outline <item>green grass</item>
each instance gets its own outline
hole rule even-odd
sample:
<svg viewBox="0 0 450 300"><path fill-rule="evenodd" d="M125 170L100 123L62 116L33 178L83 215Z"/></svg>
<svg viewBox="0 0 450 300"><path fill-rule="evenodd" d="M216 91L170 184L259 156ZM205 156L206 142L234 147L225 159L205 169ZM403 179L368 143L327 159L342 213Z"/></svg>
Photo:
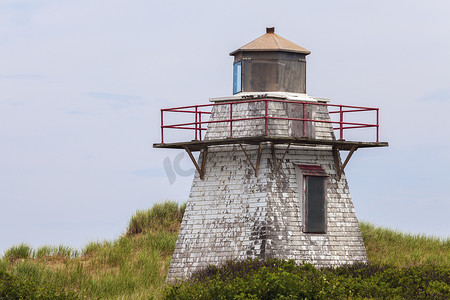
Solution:
<svg viewBox="0 0 450 300"><path fill-rule="evenodd" d="M420 235L405 234L386 228L378 227L366 222L361 222L360 226L367 254L371 263L378 264L386 264L398 267L407 267L417 265L431 264L439 266L450 266L450 238L442 239Z"/></svg>
<svg viewBox="0 0 450 300"><path fill-rule="evenodd" d="M19 290L26 286L32 293L43 293L48 290L57 295L63 295L61 299L71 296L71 291L81 298L96 299L148 299L153 296L157 299L161 298L172 253L174 249L185 205L180 206L173 201L154 205L151 209L138 211L132 217L123 236L114 241L92 241L79 251L63 246L53 246L45 245L34 250L25 244L12 247L6 251L0 262L0 273ZM448 268L450 264L449 239L445 240L430 237L409 235L386 229L376 227L362 221L361 228L369 259L374 264L387 264L401 268L416 265L432 264L436 266ZM1 277L0 279L0 300L2 295Z"/></svg>
<svg viewBox="0 0 450 300"><path fill-rule="evenodd" d="M92 242L87 245L79 252L64 246L43 246L34 251L28 246L24 244L10 248L0 261L0 269L15 277L19 283L23 285L23 279L33 282L38 286L52 286L58 294L67 291L74 291L81 297L86 297L90 299L148 299L153 296L159 298L167 273L172 253L174 249L182 216L185 206L172 202L167 202L162 204L157 204L151 209L144 211L139 211L133 216L127 229L127 233L115 241Z"/></svg>

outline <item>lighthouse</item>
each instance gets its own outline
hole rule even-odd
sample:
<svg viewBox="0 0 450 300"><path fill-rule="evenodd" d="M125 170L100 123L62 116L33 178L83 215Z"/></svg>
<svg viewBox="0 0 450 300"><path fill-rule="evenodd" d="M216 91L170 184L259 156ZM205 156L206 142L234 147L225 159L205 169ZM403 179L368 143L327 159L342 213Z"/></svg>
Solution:
<svg viewBox="0 0 450 300"><path fill-rule="evenodd" d="M210 264L219 265L230 259L267 258L292 259L299 263L307 262L319 267L334 266L368 261L344 170L356 150L371 147L387 147L388 143L379 141L379 108L333 104L326 98L312 97L306 93L306 58L310 51L276 34L274 27L268 27L263 35L229 54L234 57L232 96L210 98L210 103L161 109L161 142L153 144L155 148L180 149L187 152L196 169L175 249L172 258L167 279L187 278L194 272ZM356 130L366 130L374 139L367 141L347 140L345 135ZM187 133L185 140L169 140L168 134L175 130ZM168 122L170 116L183 116L189 120L181 122ZM359 113L363 116L372 115L370 122L355 118ZM198 159L193 155L199 151ZM340 160L344 152L346 159Z"/></svg>

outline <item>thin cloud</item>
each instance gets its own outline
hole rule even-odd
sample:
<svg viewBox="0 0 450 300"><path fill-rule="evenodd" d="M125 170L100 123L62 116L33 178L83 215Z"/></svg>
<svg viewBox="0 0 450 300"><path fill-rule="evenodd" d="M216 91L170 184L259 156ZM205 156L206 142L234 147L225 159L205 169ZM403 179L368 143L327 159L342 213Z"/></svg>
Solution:
<svg viewBox="0 0 450 300"><path fill-rule="evenodd" d="M421 102L433 102L446 103L444 102L450 103L450 88L445 88L443 89L438 89L428 94L418 98L417 100Z"/></svg>
<svg viewBox="0 0 450 300"><path fill-rule="evenodd" d="M9 105L14 107L18 107L25 106L25 103L23 102L9 102Z"/></svg>
<svg viewBox="0 0 450 300"><path fill-rule="evenodd" d="M89 113L77 110L70 110L72 111L67 111L66 114L73 115L94 115L91 113Z"/></svg>
<svg viewBox="0 0 450 300"><path fill-rule="evenodd" d="M100 99L115 100L127 101L140 99L140 97L135 95L117 94L113 93L97 92L87 92L86 94L94 98Z"/></svg>
<svg viewBox="0 0 450 300"><path fill-rule="evenodd" d="M125 108L137 103L137 102L142 98L136 95L122 94L121 94L102 92L87 92L83 94L90 96L95 99L106 100L107 100L109 105L114 108Z"/></svg>
<svg viewBox="0 0 450 300"><path fill-rule="evenodd" d="M42 7L42 5L37 3L29 2L11 1L9 2L0 4L0 9L6 9L13 10L26 11L33 10L37 8Z"/></svg>
<svg viewBox="0 0 450 300"><path fill-rule="evenodd" d="M164 176L164 173L163 173L161 168L159 167L155 168L141 169L132 171L132 174L139 177L149 178L152 177L160 177Z"/></svg>
<svg viewBox="0 0 450 300"><path fill-rule="evenodd" d="M0 74L0 79L17 80L38 80L43 78L43 76L38 74Z"/></svg>

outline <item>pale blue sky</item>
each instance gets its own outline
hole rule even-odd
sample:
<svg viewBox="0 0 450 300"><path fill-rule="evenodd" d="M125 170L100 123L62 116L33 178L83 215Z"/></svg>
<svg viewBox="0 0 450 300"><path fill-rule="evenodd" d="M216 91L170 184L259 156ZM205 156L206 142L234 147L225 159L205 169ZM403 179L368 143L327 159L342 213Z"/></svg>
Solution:
<svg viewBox="0 0 450 300"><path fill-rule="evenodd" d="M450 233L450 198L447 187L450 177L450 118L450 4L445 1L117 1L0 0L0 253L15 244L26 242L32 246L64 244L79 248L90 241L117 238L124 230L133 212L167 199L185 202L193 177L178 177L171 185L163 167L164 158L175 160L178 150L152 150L152 143L159 141L159 109L172 106L207 103L209 97L228 96L232 91L232 59L228 53L263 34L266 26L275 26L278 34L312 51L308 57L307 90L309 95L331 98L332 103L381 107L381 139L390 142L390 148L358 150L347 168L347 175L358 218L408 232L448 237ZM183 169L192 168L185 156L181 161Z"/></svg>

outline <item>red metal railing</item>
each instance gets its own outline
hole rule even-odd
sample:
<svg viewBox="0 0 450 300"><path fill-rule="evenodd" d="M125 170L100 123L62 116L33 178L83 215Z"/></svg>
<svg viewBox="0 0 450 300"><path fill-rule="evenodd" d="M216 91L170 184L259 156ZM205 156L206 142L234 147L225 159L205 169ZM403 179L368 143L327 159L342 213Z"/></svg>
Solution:
<svg viewBox="0 0 450 300"><path fill-rule="evenodd" d="M233 122L249 120L256 120L260 119L264 121L265 134L267 136L269 120L280 120L301 121L303 125L303 137L305 137L305 126L306 122L326 123L337 124L337 126L332 128L339 131L339 139L344 140L344 130L359 128L376 128L376 142L379 142L379 109L375 108L324 103L306 102L284 100L268 99L260 99L256 100L249 100L197 105L187 106L172 108L161 109L161 143L164 143L164 129L177 129L194 130L195 134L195 140L202 140L202 131L207 130L203 125L213 123L230 122L230 137L233 137ZM316 120L305 118L292 118L269 116L269 102L293 103L292 104L302 105L302 116L305 116L306 106L325 106L328 108L338 108L329 112L329 114L339 114L339 121L327 120ZM256 117L233 118L233 105L253 102L264 102L264 114ZM344 121L344 113L366 112L371 111L376 112L376 124L365 123L349 122ZM185 123L173 124L168 125L164 123L164 113L173 113L194 114L194 121ZM210 115L213 106L229 106L229 119L214 120L202 121L202 115Z"/></svg>

